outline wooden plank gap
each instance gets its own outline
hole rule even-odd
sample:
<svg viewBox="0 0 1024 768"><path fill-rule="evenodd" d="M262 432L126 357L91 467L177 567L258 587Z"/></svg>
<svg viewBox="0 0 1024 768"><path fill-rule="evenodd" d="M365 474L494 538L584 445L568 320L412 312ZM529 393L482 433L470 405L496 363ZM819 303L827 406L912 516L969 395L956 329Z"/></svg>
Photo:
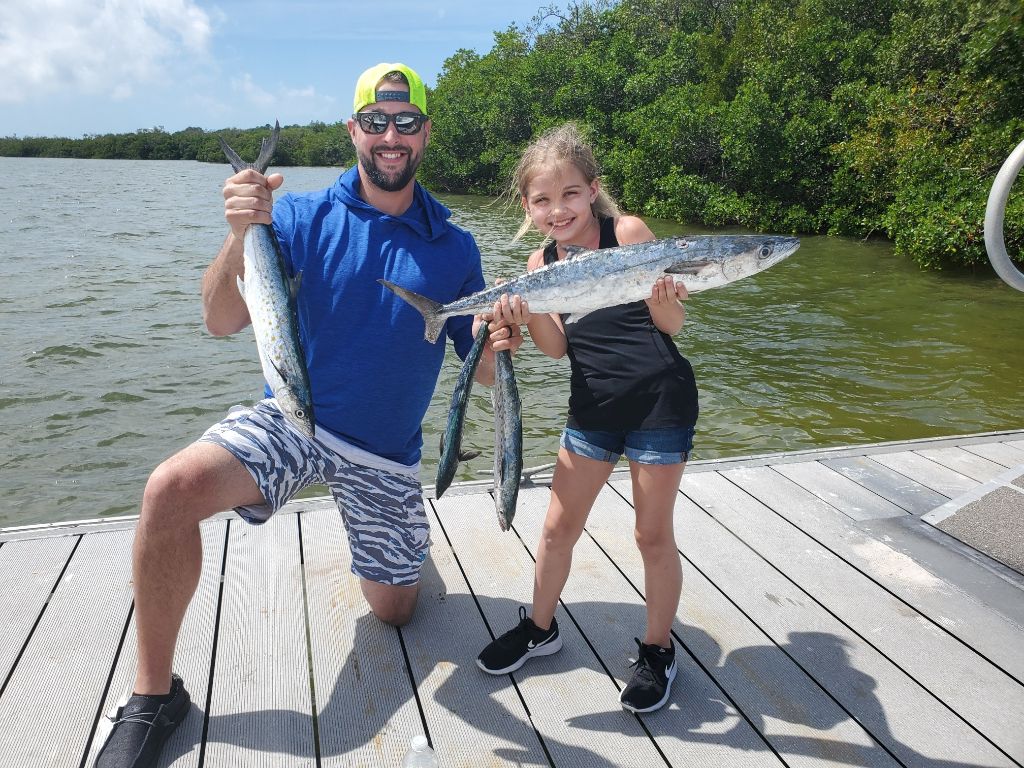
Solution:
<svg viewBox="0 0 1024 768"><path fill-rule="evenodd" d="M312 646L309 605L302 522L303 513L299 512L295 514L298 535L303 607L303 617L306 645L307 675L310 691L311 713L315 763L317 768L321 767L321 753L317 702L315 681L313 671ZM223 574L221 581L223 585Z"/></svg>
<svg viewBox="0 0 1024 768"><path fill-rule="evenodd" d="M122 654L134 613L134 600L129 608L117 647L112 660L109 673L101 695L98 698L98 703L96 715L93 720L93 724L83 746L82 757L79 764L79 768L86 768L86 762L90 756L92 744L101 719L106 716L103 710L104 703L109 695L117 669L118 661ZM97 750L102 746L97 745Z"/></svg>
<svg viewBox="0 0 1024 768"><path fill-rule="evenodd" d="M229 549L229 545L232 526L240 524L240 520L236 518L227 520L225 525L222 558L218 587L218 592L210 657L210 667L207 685L207 692L205 704L203 710L203 722L198 765L204 766L210 722L210 716L217 660L217 652L220 635L221 620L225 586L225 578Z"/></svg>

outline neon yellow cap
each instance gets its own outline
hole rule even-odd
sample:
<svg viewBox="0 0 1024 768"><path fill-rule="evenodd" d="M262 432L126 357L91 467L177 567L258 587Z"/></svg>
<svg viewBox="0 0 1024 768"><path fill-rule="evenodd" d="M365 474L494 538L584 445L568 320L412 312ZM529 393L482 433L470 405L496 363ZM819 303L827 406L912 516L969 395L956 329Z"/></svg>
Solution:
<svg viewBox="0 0 1024 768"><path fill-rule="evenodd" d="M383 77L392 72L399 72L405 76L409 84L408 102L419 108L423 114L427 114L426 103L426 94L424 84L416 72L406 65L399 63L380 63L366 70L358 79L355 90L353 108L353 112L358 112L368 105L383 100L406 100L398 99L394 96L381 96L385 93L396 93L392 91L377 92L376 87Z"/></svg>

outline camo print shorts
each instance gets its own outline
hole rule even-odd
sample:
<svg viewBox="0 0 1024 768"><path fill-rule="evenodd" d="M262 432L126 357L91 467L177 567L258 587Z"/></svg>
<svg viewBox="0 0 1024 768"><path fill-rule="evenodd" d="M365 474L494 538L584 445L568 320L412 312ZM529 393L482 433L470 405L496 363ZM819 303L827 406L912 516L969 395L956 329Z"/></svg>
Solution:
<svg viewBox="0 0 1024 768"><path fill-rule="evenodd" d="M403 467L330 437L310 440L288 425L273 399L258 402L253 408L233 407L226 418L206 431L199 441L218 445L229 451L252 475L268 503L236 508L236 513L252 524L262 524L304 487L313 484L327 485L338 507L346 530L352 558L351 572L370 581L392 585L414 585L429 548L429 524L424 509L417 467Z"/></svg>

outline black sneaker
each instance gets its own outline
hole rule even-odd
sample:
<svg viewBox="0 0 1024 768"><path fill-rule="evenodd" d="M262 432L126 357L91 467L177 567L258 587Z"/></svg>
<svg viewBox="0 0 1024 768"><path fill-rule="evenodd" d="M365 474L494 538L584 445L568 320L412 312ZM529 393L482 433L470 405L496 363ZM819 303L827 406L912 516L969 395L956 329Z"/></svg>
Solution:
<svg viewBox="0 0 1024 768"><path fill-rule="evenodd" d="M677 671L674 647L665 649L655 645L646 645L635 639L639 648L638 657L632 666L636 668L630 681L620 693L619 701L625 709L638 713L650 712L661 708L667 701L670 695L671 685Z"/></svg>
<svg viewBox="0 0 1024 768"><path fill-rule="evenodd" d="M106 718L110 731L100 750L95 763L95 768L152 768L156 763L165 741L185 718L190 708L190 696L184 688L182 679L177 675L172 675L172 683L169 698L132 695Z"/></svg>
<svg viewBox="0 0 1024 768"><path fill-rule="evenodd" d="M490 643L480 654L477 659L477 665L485 672L495 675L510 673L518 669L530 658L554 654L562 648L562 642L558 631L557 622L553 617L550 629L540 630L526 614L526 609L521 606L519 610L520 620L519 624Z"/></svg>

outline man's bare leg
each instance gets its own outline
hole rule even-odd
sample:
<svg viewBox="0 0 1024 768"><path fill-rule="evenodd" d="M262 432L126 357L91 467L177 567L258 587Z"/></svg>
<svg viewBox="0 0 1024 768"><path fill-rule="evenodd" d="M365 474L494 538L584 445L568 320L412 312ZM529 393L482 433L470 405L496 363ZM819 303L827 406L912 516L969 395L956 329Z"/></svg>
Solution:
<svg viewBox="0 0 1024 768"><path fill-rule="evenodd" d="M247 470L226 450L210 443L194 443L159 465L150 476L145 489L133 546L133 572L138 651L138 664L134 693L164 695L170 688L174 650L182 621L199 581L203 559L199 523L219 511L263 502L263 495Z"/></svg>

